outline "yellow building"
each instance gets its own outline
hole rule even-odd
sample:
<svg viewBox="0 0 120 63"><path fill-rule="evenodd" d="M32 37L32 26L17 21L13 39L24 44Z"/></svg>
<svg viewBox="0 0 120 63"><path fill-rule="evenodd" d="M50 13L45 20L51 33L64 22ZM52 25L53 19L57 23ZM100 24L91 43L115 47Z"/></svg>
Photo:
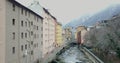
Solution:
<svg viewBox="0 0 120 63"><path fill-rule="evenodd" d="M62 38L63 40L62 35L62 24L61 24L58 22L57 21L56 28L56 40L57 46L61 46L63 43Z"/></svg>

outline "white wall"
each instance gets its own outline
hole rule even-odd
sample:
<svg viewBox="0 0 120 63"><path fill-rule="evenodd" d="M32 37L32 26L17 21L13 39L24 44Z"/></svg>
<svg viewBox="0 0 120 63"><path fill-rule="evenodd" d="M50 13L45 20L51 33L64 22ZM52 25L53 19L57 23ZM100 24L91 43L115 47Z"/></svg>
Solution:
<svg viewBox="0 0 120 63"><path fill-rule="evenodd" d="M6 37L5 39L6 35L5 37L5 30L6 32L5 27L6 29L5 22L6 24L5 19L5 15L6 5L4 4L6 4L5 0L0 0L0 52L1 50L0 55L0 63L5 63L5 41Z"/></svg>

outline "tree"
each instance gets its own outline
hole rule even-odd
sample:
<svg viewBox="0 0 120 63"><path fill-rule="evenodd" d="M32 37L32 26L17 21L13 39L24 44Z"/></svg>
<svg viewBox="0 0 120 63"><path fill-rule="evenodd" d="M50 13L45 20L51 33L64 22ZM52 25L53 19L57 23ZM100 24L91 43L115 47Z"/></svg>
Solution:
<svg viewBox="0 0 120 63"><path fill-rule="evenodd" d="M110 50L116 51L117 50L118 51L120 47L120 16L116 16L118 17L115 17L109 20L105 20L105 23L100 23L101 24L101 28L98 28L98 29L94 27L92 30L88 31L88 34L87 32L84 38L85 38L85 45L87 41L88 42L89 41L92 45L92 47L98 48L103 51L105 52L112 51ZM102 25L104 24L104 26Z"/></svg>

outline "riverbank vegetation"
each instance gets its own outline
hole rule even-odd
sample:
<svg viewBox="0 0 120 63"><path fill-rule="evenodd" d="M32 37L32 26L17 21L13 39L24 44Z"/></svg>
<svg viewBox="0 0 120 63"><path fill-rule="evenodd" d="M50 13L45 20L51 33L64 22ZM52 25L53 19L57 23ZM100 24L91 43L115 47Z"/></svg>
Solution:
<svg viewBox="0 0 120 63"><path fill-rule="evenodd" d="M105 63L120 63L120 16L118 15L119 16L114 16L113 18L109 20L105 20L101 22L96 26L94 27L89 31L87 33L84 38L85 38L84 46L85 45L87 47L93 48L92 49L91 48L92 52L102 59Z"/></svg>

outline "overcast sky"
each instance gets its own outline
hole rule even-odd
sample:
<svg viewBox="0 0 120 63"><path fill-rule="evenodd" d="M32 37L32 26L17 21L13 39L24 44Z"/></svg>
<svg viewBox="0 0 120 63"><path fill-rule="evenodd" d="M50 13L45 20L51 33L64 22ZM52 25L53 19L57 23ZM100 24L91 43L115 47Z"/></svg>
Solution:
<svg viewBox="0 0 120 63"><path fill-rule="evenodd" d="M41 6L45 7L46 8L50 10L48 11L52 13L51 14L57 18L59 22L62 22L60 23L65 24L71 21L72 20L73 20L81 16L89 14L93 14L105 8L110 5L115 4L120 4L120 0L36 0L40 2ZM32 1L33 3L33 0L16 0L22 3L27 6L29 6Z"/></svg>

